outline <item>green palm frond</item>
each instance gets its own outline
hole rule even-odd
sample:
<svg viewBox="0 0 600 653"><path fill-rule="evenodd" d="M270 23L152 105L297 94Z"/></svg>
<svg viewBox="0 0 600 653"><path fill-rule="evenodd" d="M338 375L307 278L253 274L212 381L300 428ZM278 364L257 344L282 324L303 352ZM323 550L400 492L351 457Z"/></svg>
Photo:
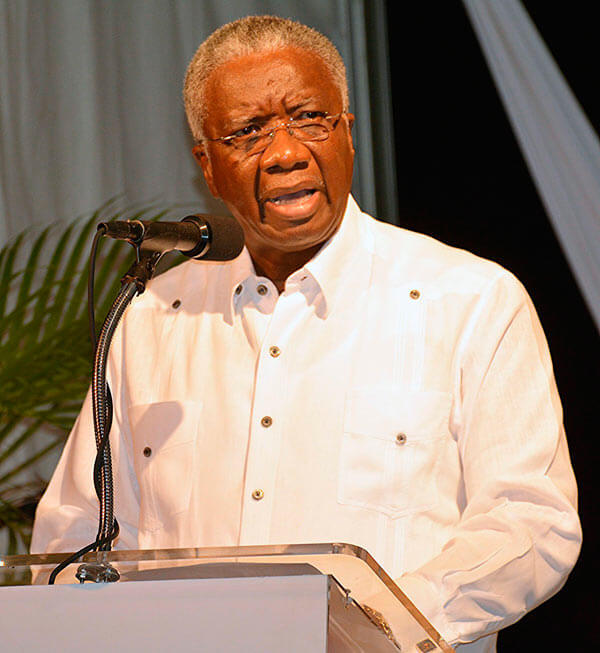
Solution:
<svg viewBox="0 0 600 653"><path fill-rule="evenodd" d="M165 216L165 212L151 207L134 210L119 210L113 199L89 217L64 226L57 225L44 229L31 243L31 233L22 233L11 243L0 250L0 536L4 530L7 550L0 553L15 553L28 547L33 511L47 481L35 471L42 460L51 455L61 446L76 417L90 382L92 355L87 319L87 259L95 227L101 220L134 218L149 220ZM133 259L131 247L112 241L103 246L98 256L95 286L97 322L99 326L116 294L120 279Z"/></svg>

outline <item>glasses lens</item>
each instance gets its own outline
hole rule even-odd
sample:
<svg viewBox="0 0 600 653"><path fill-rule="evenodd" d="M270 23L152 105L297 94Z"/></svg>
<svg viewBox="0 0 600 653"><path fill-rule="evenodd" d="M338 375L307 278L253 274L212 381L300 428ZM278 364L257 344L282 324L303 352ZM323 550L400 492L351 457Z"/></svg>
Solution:
<svg viewBox="0 0 600 653"><path fill-rule="evenodd" d="M303 142L312 141L322 141L327 139L332 128L335 128L336 123L329 127L324 118L320 120L300 121L291 121L284 126L278 127L285 129L298 140ZM258 134L255 132L251 134L237 136L229 141L236 149L245 151L249 155L260 153L268 147L274 135L274 131L261 130Z"/></svg>
<svg viewBox="0 0 600 653"><path fill-rule="evenodd" d="M235 145L238 149L242 149L249 154L252 154L260 152L266 149L271 139L270 134L261 133L261 134L244 137L240 140L239 145Z"/></svg>
<svg viewBox="0 0 600 653"><path fill-rule="evenodd" d="M291 130L294 136L301 141L318 141L328 139L329 131L324 124L315 122L292 125Z"/></svg>

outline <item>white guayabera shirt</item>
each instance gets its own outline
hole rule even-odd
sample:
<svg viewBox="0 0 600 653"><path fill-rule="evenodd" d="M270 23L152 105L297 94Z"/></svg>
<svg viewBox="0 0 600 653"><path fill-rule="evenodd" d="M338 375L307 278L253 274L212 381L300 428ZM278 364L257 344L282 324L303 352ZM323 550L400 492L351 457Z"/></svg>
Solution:
<svg viewBox="0 0 600 653"><path fill-rule="evenodd" d="M509 624L561 587L577 556L580 544L576 492L547 345L532 304L518 280L499 266L429 238L371 220L350 197L341 229L306 266L289 277L282 295L268 279L257 277L247 251L229 263L188 262L155 279L128 310L112 347L109 376L115 402L111 438L116 484L116 514L121 524L120 549L344 541L364 547L376 558L450 643L471 641ZM73 550L95 538L97 509L91 474L95 447L89 396L38 511L32 547L34 551ZM464 650L494 650L494 636L467 646Z"/></svg>

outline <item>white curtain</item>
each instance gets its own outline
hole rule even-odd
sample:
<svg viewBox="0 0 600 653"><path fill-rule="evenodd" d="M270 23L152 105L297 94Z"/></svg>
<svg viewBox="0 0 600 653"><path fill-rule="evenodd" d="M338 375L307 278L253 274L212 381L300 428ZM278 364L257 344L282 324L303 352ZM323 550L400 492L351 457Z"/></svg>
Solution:
<svg viewBox="0 0 600 653"><path fill-rule="evenodd" d="M463 0L468 12L523 153L553 226L597 325L600 329L600 143L597 136L528 15L518 0Z"/></svg>
<svg viewBox="0 0 600 653"><path fill-rule="evenodd" d="M357 117L357 169L354 190L365 209L374 211L373 160L368 111L368 75L362 53L365 38L362 0L227 0L0 0L0 246L26 226L70 219L94 209L110 198L122 194L124 203L152 202L192 204L200 211L223 213L225 209L211 198L190 153L191 143L183 112L181 88L187 63L202 40L220 25L244 15L274 13L304 22L327 34L338 47L348 66L351 96Z"/></svg>

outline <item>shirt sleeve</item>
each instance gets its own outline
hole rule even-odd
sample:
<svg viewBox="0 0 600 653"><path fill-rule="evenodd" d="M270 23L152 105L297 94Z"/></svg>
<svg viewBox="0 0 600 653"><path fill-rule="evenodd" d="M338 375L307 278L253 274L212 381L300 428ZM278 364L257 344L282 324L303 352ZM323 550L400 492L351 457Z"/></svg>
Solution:
<svg viewBox="0 0 600 653"><path fill-rule="evenodd" d="M426 564L395 581L450 645L469 642L496 631L512 623L560 589L578 557L582 536L576 509L577 491L562 423L562 412L545 337L533 306L525 290L513 276L503 271L484 293L465 330L456 355L456 413L453 427L459 448L464 484L464 506L459 522L440 553ZM381 595L367 602L387 616L394 630L394 611Z"/></svg>

